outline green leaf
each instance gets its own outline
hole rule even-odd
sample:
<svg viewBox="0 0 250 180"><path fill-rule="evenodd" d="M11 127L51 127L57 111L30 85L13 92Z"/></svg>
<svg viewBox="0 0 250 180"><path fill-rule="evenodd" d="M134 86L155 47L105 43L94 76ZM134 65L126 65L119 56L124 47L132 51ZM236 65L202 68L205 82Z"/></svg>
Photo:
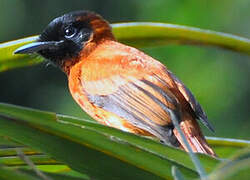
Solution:
<svg viewBox="0 0 250 180"><path fill-rule="evenodd" d="M197 177L197 173L189 167L182 165L186 162L179 163L172 158L166 158L160 154L158 154L151 149L143 147L142 145L149 146L149 144L158 144L153 148L158 148L161 152L165 151L165 156L168 157L168 151L171 147L161 145L151 140L140 137L111 128L105 127L90 121L80 121L84 124L78 124L70 123L69 120L75 121L76 120L68 117L57 116L53 113L48 113L4 104L0 104L0 134L11 137L15 140L39 150L68 165L73 169L91 176L104 179L128 178L143 179L157 179L166 178L171 179L171 166L175 165L188 177L192 178ZM175 152L175 157L179 154L188 159L188 156L185 152L172 148ZM206 156L213 164L217 164L218 160ZM132 138L137 142L142 141L139 145L133 143ZM111 131L115 134L120 134L119 137L111 135ZM91 128L90 124L94 125Z"/></svg>
<svg viewBox="0 0 250 180"><path fill-rule="evenodd" d="M80 173L76 171L74 171L67 166L65 165L38 165L35 167L41 171L48 173L52 173L68 175L76 177L85 178L85 179L89 177L88 176L82 173Z"/></svg>
<svg viewBox="0 0 250 180"><path fill-rule="evenodd" d="M143 139L143 142L141 138L141 137L131 134L126 133L122 134L120 130L118 130L105 126L95 123L92 122L94 121L89 121L71 117L61 115L57 115L58 119L59 119L63 122L68 124L70 123L74 125L87 126L87 127L92 128L100 132L103 131L110 134L111 136L128 141L134 145L144 149L154 153L172 161L173 162L180 164L193 170L196 171L196 169L193 163L187 153L179 149L161 144L150 139ZM205 164L205 168L208 172L212 171L214 166L220 162L216 159L212 158L209 156L202 154L197 154L201 160L201 162Z"/></svg>
<svg viewBox="0 0 250 180"><path fill-rule="evenodd" d="M53 177L53 174L60 175L64 175L68 177L68 176L73 177L85 179L89 179L89 177L81 173L74 171L67 166L65 165L37 165L36 168L40 171L41 171L46 175ZM23 171L29 171L32 169L28 166L18 166L14 167L9 167L9 169L11 169Z"/></svg>
<svg viewBox="0 0 250 180"><path fill-rule="evenodd" d="M3 71L9 70L15 68L27 66L29 66L40 63L44 60L39 56L35 55L14 55L13 52L19 47L31 42L35 40L36 37L34 36L32 37L26 38L18 40L8 42L0 44L0 72Z"/></svg>
<svg viewBox="0 0 250 180"><path fill-rule="evenodd" d="M30 155L28 156L33 163L37 165L52 165L63 164L45 155ZM27 165L26 163L17 156L10 156L8 157L0 157L0 164L2 164L6 166L22 166Z"/></svg>
<svg viewBox="0 0 250 180"><path fill-rule="evenodd" d="M10 137L19 142L34 147L38 152L28 148L22 148L23 152L30 157L35 164L39 165L42 160L38 158L47 158L48 164L54 164L58 162L54 161L49 162L50 159L44 155L31 157L34 155L39 155L41 151L66 164L77 171L91 175L94 174L100 177L110 178L108 175L104 176L100 173L90 172L88 167L94 167L96 170L101 169L108 172L115 169L120 175L129 171L132 165L133 177L148 179L151 178L157 178L158 173L163 178L172 179L170 169L172 165L176 165L186 177L197 177L196 171L187 153L175 148L163 145L153 140L144 138L101 125L89 120L85 120L62 115L19 107L0 103L0 132L0 136ZM222 155L224 150L229 155L229 151L234 151L241 149L250 145L249 141L231 139L215 138L209 137L208 141L218 154L217 148ZM204 167L207 172L212 172L215 166L219 163L219 159L215 159L203 154L199 154L198 156ZM12 148L2 148L0 152L1 156L7 159L11 155L16 155ZM73 154L77 157L65 158ZM99 165L99 158L104 159ZM123 171L117 167L123 167ZM224 158L221 154L218 156ZM11 164L14 165L14 159ZM91 161L91 165L87 164ZM25 165L20 163L19 165Z"/></svg>
<svg viewBox="0 0 250 180"><path fill-rule="evenodd" d="M12 156L17 156L16 148L18 148L22 150L25 155L41 155L41 153L29 148L25 147L8 147L4 148L0 148L0 157L10 157L8 156L14 157Z"/></svg>
<svg viewBox="0 0 250 180"><path fill-rule="evenodd" d="M210 175L209 180L233 180L237 179L244 180L248 180L250 177L250 147L236 153L233 157L224 162L220 164L214 172Z"/></svg>
<svg viewBox="0 0 250 180"><path fill-rule="evenodd" d="M39 178L36 178L32 176L26 174L15 170L11 170L7 168L0 166L0 179L3 180L39 180Z"/></svg>
<svg viewBox="0 0 250 180"><path fill-rule="evenodd" d="M219 47L250 55L250 41L249 39L234 35L196 28L191 27L172 24L160 23L150 23L139 22L135 23L120 23L112 25L114 34L118 41L136 47L153 47L161 45L166 45L172 43L180 44L201 45L207 45L212 46ZM36 36L31 37L0 44L0 72L19 67L28 66L36 64L42 62L42 58L38 56L34 55L14 55L13 52L19 47L23 45L32 42L38 37Z"/></svg>
<svg viewBox="0 0 250 180"><path fill-rule="evenodd" d="M234 139L220 138L211 137L207 137L209 143L213 148L216 152L219 157L222 158L228 158L228 154L232 154L239 150L247 147L250 146L250 141ZM55 164L59 164L59 162L57 162L50 160L47 156L47 162L44 156L46 155L42 156L41 155L41 159L37 156L36 158L32 158L33 163L37 165L38 165L38 169L48 172L67 172L67 171L71 172L71 171L67 166L63 165L53 165ZM1 160L1 158L0 158L0 162L4 163L4 165L13 166L22 166L26 164L18 158L16 154L15 148L11 147L12 148L4 148L0 149L0 157L5 157L3 158L6 160ZM22 150L28 157L31 155L36 155L41 154L41 153L34 150L26 147L27 148L22 148ZM179 162L180 164L181 160L186 161L185 165L188 166L188 161L189 161L186 156L181 156L181 154L178 154ZM170 156L175 156L175 151L167 150L170 159L172 157ZM206 168L209 164L209 160L204 162L204 158L201 158L202 163ZM159 153L164 155L164 151L162 152L160 151L156 151ZM212 168L213 170L213 164L210 164L209 167L211 167L210 172ZM50 164L48 165L40 165L42 164ZM192 164L192 162L190 166L194 166ZM153 148L154 146L150 147Z"/></svg>
<svg viewBox="0 0 250 180"><path fill-rule="evenodd" d="M206 137L207 140L210 145L215 151L220 158L227 158L239 150L247 147L250 146L250 141L237 139L222 138L214 137ZM5 141L6 139L5 137L3 142L6 147L7 148L1 148L0 151L0 157L4 157L6 158L9 156L15 156L17 155L15 149L16 147L20 147L20 145L18 145L12 141ZM144 143L145 147L149 147L158 153L164 156L166 154L165 150L161 151L161 145L150 142L148 145ZM185 155L179 154L178 155L178 161L179 163L183 161L187 167L188 166L193 167L192 162L188 163L187 157L185 153L182 153ZM199 155L199 157L203 157L201 159L202 164L206 164L204 165L207 166L206 170L210 172L214 164L212 163L208 166L209 162L210 164L210 159L206 160L206 156L202 155ZM27 155L36 155L41 154L41 152L37 152L36 150L25 147L21 149L23 150L23 152ZM170 158L174 158L176 150L174 149L169 149L168 152L168 157ZM78 123L79 119L73 118L75 120L72 122L77 121ZM35 164L39 164L39 160L38 162L34 161Z"/></svg>
<svg viewBox="0 0 250 180"><path fill-rule="evenodd" d="M64 165L38 165L36 166L37 168L38 169L45 172L52 173L60 173L58 172L62 173L66 173L72 171L68 166ZM35 163L34 160L33 162Z"/></svg>
<svg viewBox="0 0 250 180"><path fill-rule="evenodd" d="M223 158L227 158L231 156L235 153L241 149L248 147L250 147L250 141L248 140L233 139L227 138L209 137L207 137L208 142L215 151L218 156L218 157Z"/></svg>
<svg viewBox="0 0 250 180"><path fill-rule="evenodd" d="M85 176L79 176L79 177L67 174L63 174L47 173L43 173L45 176L45 178L39 177L34 171L25 169L18 169L18 170L0 166L0 179L3 180L88 180L89 178Z"/></svg>

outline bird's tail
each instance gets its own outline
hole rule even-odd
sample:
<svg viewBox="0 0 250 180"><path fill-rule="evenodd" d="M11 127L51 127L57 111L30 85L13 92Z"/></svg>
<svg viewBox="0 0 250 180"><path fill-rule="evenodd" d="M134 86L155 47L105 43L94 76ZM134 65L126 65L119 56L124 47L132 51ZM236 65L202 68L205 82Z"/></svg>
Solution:
<svg viewBox="0 0 250 180"><path fill-rule="evenodd" d="M188 142L191 147L193 152L197 152L212 155L210 156L216 157L216 155L214 151L210 148L206 140L202 134L200 128L198 124L195 120L185 120L180 123L180 125L181 129L185 136ZM173 132L180 143L182 148L186 151L188 152L188 149L182 139L179 132L178 132L176 128L175 128ZM191 117L190 119L192 119Z"/></svg>

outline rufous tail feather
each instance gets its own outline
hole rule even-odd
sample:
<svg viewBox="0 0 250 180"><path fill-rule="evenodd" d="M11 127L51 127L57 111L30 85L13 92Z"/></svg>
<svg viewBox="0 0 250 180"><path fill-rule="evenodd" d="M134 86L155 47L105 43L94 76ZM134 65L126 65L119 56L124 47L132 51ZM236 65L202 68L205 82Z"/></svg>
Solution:
<svg viewBox="0 0 250 180"><path fill-rule="evenodd" d="M185 120L180 123L180 125L181 129L185 136L188 142L191 147L193 152L197 152L212 155L210 156L216 157L216 155L214 151L210 148L206 140L202 134L201 135L201 131L198 125L195 121L196 120ZM180 143L182 148L186 151L188 152L188 149L182 139L179 132L178 132L176 128L174 129L174 133L176 137Z"/></svg>

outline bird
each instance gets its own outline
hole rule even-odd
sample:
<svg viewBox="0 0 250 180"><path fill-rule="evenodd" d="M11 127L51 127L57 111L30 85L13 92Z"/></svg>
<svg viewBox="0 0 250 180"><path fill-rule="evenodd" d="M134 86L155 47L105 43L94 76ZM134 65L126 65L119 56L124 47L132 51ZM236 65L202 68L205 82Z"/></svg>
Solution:
<svg viewBox="0 0 250 180"><path fill-rule="evenodd" d="M216 157L216 154L208 144L199 126L198 120L213 132L214 130L201 106L189 89L164 65L159 61L139 50L133 47L118 42L114 36L109 22L93 11L81 10L67 13L51 21L39 36L36 41L23 46L17 49L14 54L28 54L37 53L62 70L68 76L68 84L71 95L81 108L94 119L101 124L139 135L153 137L159 140L161 143L169 145L188 151L188 148L174 124L173 119L177 120L184 135L193 152L201 153Z"/></svg>

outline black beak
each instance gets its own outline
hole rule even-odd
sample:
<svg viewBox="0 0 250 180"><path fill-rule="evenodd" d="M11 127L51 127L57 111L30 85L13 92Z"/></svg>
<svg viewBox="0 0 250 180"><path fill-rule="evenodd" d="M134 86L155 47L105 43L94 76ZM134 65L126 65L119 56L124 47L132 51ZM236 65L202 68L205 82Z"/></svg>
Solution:
<svg viewBox="0 0 250 180"><path fill-rule="evenodd" d="M58 48L63 41L49 41L47 42L35 42L22 46L19 48L15 50L14 54L24 54L35 53L42 50L49 49L58 49Z"/></svg>

